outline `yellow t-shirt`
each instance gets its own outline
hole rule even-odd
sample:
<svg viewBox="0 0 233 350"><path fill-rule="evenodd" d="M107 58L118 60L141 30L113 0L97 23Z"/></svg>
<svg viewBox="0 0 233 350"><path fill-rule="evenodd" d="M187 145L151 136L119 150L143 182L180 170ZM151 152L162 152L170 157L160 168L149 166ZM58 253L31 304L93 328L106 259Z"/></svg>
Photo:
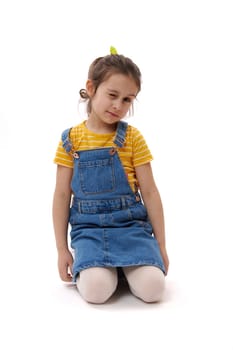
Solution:
<svg viewBox="0 0 233 350"><path fill-rule="evenodd" d="M134 192L138 185L136 177L135 167L145 164L151 161L153 158L144 138L137 128L136 128L128 124L125 142L122 148L117 147L119 157L122 163L130 185ZM71 129L70 134L70 140L75 151L89 150L99 148L108 147L112 147L115 145L113 141L115 137L115 132L107 134L96 134L86 128L85 121ZM66 152L62 145L62 141L60 140L54 160L56 164L73 168L74 164L72 155Z"/></svg>

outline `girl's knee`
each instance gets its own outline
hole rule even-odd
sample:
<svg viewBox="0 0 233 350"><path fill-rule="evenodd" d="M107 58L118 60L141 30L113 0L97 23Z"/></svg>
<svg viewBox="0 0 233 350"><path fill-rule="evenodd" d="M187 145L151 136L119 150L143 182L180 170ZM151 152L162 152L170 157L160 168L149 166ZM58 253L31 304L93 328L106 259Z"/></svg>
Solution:
<svg viewBox="0 0 233 350"><path fill-rule="evenodd" d="M165 278L163 272L159 268L152 266L142 266L140 267L136 267L130 268L126 273L126 277L128 281L131 290L133 294L144 301L148 303L157 302L161 301L165 287Z"/></svg>
<svg viewBox="0 0 233 350"><path fill-rule="evenodd" d="M139 293L139 297L144 301L148 303L157 302L161 301L164 292L165 286L165 279L163 275L161 275L158 279L158 276L155 277L151 276L151 279L146 279L143 286L142 287L138 292Z"/></svg>
<svg viewBox="0 0 233 350"><path fill-rule="evenodd" d="M80 273L80 276L77 281L77 286L79 291L81 295L86 301L90 303L101 304L106 302L111 296L114 292L117 286L117 275L115 271L105 271L108 269L100 268L91 268L84 271Z"/></svg>

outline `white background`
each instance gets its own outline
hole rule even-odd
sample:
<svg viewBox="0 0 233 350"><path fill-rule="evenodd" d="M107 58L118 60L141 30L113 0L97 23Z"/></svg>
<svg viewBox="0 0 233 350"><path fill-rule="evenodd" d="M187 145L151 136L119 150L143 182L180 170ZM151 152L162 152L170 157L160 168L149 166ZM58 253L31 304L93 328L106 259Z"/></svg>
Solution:
<svg viewBox="0 0 233 350"><path fill-rule="evenodd" d="M1 349L56 349L72 347L79 349L194 349L233 349L232 328L232 268L233 264L232 249L232 201L233 195L232 142L233 50L233 14L231 1L180 1L106 1L2 0L0 4L0 82L1 178L0 265L1 291L0 306L1 330L0 345ZM78 90L84 87L88 68L93 59L109 53L110 45L116 46L118 52L130 57L139 65L143 76L142 91L135 106L135 116L128 120L142 131L154 155L153 170L162 197L165 211L168 250L171 263L163 304L145 305L124 290L107 304L100 306L88 305L80 297L74 288L61 282L57 274L56 255L51 216L51 208L56 168L52 161L62 130L80 122L81 117L78 113Z"/></svg>

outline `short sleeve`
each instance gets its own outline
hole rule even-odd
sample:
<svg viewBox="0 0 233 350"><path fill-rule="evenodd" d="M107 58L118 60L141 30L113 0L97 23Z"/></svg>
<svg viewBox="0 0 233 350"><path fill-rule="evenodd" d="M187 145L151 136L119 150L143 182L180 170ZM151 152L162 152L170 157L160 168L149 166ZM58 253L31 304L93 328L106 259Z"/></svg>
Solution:
<svg viewBox="0 0 233 350"><path fill-rule="evenodd" d="M71 168L73 168L73 157L65 151L65 150L62 145L62 141L60 139L60 141L57 148L54 160L54 163L58 165L62 165Z"/></svg>
<svg viewBox="0 0 233 350"><path fill-rule="evenodd" d="M151 152L145 140L145 139L138 129L134 128L133 143L133 163L134 167L135 167L148 163L153 160L153 157Z"/></svg>

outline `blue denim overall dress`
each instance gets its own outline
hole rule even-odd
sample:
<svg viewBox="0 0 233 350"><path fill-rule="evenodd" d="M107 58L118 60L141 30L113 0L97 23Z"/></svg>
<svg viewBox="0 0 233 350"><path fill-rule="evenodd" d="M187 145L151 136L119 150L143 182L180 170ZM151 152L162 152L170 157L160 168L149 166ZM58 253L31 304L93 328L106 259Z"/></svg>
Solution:
<svg viewBox="0 0 233 350"><path fill-rule="evenodd" d="M158 266L165 273L164 265L157 242L152 232L152 227L148 219L147 212L138 192L134 193L129 184L124 169L117 152L117 147L123 147L128 123L119 121L112 147L103 148L80 151L74 149L69 137L69 128L62 133L63 148L68 152L72 154L74 159L74 170L71 185L73 197L69 220L71 227L70 237L71 241L71 246L74 251L73 279L74 283L78 274L81 270L93 267L120 267L146 265Z"/></svg>

